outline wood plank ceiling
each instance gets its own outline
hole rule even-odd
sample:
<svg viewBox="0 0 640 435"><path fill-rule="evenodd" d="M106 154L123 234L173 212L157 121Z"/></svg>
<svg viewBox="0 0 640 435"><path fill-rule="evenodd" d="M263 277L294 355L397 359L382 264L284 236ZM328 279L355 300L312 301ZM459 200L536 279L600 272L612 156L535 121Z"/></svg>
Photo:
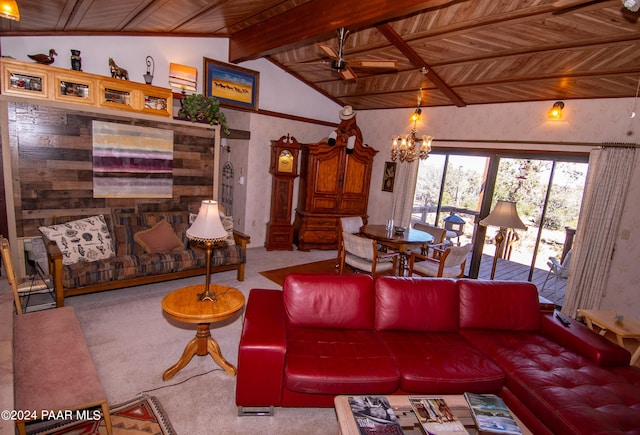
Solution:
<svg viewBox="0 0 640 435"><path fill-rule="evenodd" d="M622 0L393 0L340 0L149 0L18 0L22 21L0 20L0 36L23 35L139 35L229 37L230 63L264 57L342 105L348 104L359 110L384 108L415 107L420 92L422 106L467 105L489 103L596 98L635 97L640 77L640 15L623 7ZM343 57L357 78L345 81L333 68L323 44L338 51L336 28L344 27L350 31L344 43ZM358 60L396 60L398 69L358 69Z"/></svg>

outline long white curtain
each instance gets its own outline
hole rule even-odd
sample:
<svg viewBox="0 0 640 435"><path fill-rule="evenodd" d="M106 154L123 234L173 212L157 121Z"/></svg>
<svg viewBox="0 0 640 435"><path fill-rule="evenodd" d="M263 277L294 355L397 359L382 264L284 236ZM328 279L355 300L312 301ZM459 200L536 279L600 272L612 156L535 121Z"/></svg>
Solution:
<svg viewBox="0 0 640 435"><path fill-rule="evenodd" d="M562 311L571 316L575 316L578 309L599 309L602 298L606 295L606 285L616 239L635 160L635 147L605 146L590 152L589 167L574 245L564 303Z"/></svg>
<svg viewBox="0 0 640 435"><path fill-rule="evenodd" d="M416 186L416 181L420 160L417 159L412 162L398 162L399 170L396 171L395 189L393 200L393 207L392 216L395 225L400 226L409 227L410 223Z"/></svg>

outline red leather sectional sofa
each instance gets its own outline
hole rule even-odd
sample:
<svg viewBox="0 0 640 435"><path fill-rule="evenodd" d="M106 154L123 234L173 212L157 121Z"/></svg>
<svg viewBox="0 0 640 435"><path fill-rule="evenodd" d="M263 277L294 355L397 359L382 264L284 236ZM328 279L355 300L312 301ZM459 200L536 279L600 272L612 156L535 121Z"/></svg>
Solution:
<svg viewBox="0 0 640 435"><path fill-rule="evenodd" d="M268 407L332 407L335 394L453 394L467 391L499 394L535 434L623 434L640 433L640 369L629 367L630 353L572 320L570 327L563 326L552 313L540 311L536 287L531 283L417 278L379 277L375 280L366 275L325 275L296 274L287 276L282 291L253 289L249 295L239 349L236 402L241 412Z"/></svg>

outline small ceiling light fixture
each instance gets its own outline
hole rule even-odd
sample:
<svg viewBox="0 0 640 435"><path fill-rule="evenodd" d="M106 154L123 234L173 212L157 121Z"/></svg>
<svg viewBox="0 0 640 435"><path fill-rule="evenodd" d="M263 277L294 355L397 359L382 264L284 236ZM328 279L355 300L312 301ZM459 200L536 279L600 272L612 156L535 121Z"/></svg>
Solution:
<svg viewBox="0 0 640 435"><path fill-rule="evenodd" d="M20 21L20 14L16 0L2 0L0 3L0 17L1 17L17 21Z"/></svg>
<svg viewBox="0 0 640 435"><path fill-rule="evenodd" d="M622 0L622 2L625 8L633 12L637 12L640 8L640 1L636 0Z"/></svg>
<svg viewBox="0 0 640 435"><path fill-rule="evenodd" d="M564 108L564 102L560 101L558 101L554 103L552 107L547 114L548 119L558 120L562 118L562 111Z"/></svg>
<svg viewBox="0 0 640 435"><path fill-rule="evenodd" d="M189 66L186 66L174 63L170 63L169 82L170 86L180 89L183 95L185 95L187 90L196 92L197 76L197 68Z"/></svg>
<svg viewBox="0 0 640 435"><path fill-rule="evenodd" d="M418 103L416 108L412 114L410 119L413 123L413 127L409 135L400 135L392 137L391 156L392 161L395 161L399 158L401 162L405 161L410 162L414 161L418 157L422 160L428 158L431 148L431 144L433 140L433 136L423 135L421 139L417 137L416 122L420 120L422 111L420 106L422 93L421 87L418 94Z"/></svg>

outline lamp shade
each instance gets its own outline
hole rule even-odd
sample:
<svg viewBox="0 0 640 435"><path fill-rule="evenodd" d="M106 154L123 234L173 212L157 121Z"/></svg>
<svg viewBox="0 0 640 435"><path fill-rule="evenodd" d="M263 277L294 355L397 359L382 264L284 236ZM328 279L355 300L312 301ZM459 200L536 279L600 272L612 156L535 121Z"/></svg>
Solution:
<svg viewBox="0 0 640 435"><path fill-rule="evenodd" d="M197 77L197 68L174 63L170 63L169 80L170 86L184 90L196 91Z"/></svg>
<svg viewBox="0 0 640 435"><path fill-rule="evenodd" d="M20 13L17 4L15 0L2 0L0 3L0 17L6 18L17 21L20 21Z"/></svg>
<svg viewBox="0 0 640 435"><path fill-rule="evenodd" d="M502 228L508 228L526 230L527 226L522 222L518 215L515 202L502 200L498 200L496 205L491 213L486 217L480 221L480 224L486 226L494 226Z"/></svg>
<svg viewBox="0 0 640 435"><path fill-rule="evenodd" d="M227 232L224 228L220 219L219 211L217 202L212 200L203 200L200 209L196 218L192 225L187 229L186 234L187 237L192 240L204 242L212 242L224 240L227 236Z"/></svg>

